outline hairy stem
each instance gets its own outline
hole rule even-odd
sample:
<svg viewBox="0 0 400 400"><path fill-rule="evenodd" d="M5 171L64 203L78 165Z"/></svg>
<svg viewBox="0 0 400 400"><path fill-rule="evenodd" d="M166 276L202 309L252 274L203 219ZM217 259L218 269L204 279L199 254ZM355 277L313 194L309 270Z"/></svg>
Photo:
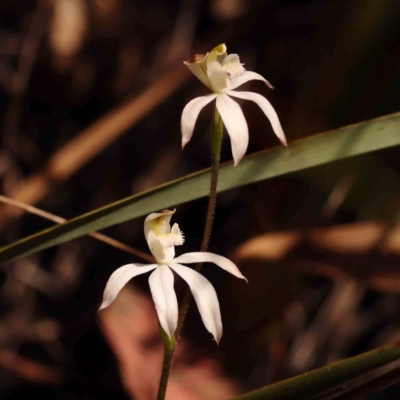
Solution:
<svg viewBox="0 0 400 400"><path fill-rule="evenodd" d="M217 197L217 192L218 176L221 150L224 124L215 105L211 130L211 173L210 192L204 231L200 251L204 252L207 251L212 229ZM187 289L180 310L177 328L175 332L174 337L170 340L160 326L160 330L163 336L165 351L163 364L157 400L164 400L168 383L169 375L171 370L174 354L181 332L192 297L190 289ZM198 263L195 268L196 272L200 272L203 263Z"/></svg>
<svg viewBox="0 0 400 400"><path fill-rule="evenodd" d="M164 358L162 368L161 376L157 398L157 400L164 400L165 398L169 377L172 365L173 358L177 343L176 337L169 338L168 336L162 328L160 324L159 325L160 331L163 339L164 345Z"/></svg>

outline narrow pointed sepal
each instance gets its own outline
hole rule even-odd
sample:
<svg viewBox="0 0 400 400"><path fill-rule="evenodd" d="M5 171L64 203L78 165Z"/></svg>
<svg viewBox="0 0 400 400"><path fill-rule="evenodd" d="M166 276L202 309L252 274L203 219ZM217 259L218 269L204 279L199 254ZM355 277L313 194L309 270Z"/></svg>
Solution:
<svg viewBox="0 0 400 400"><path fill-rule="evenodd" d="M209 103L216 98L217 94L212 93L208 95L196 98L189 102L185 107L182 113L181 120L182 147L182 150L190 140L192 136L198 116L201 110Z"/></svg>
<svg viewBox="0 0 400 400"><path fill-rule="evenodd" d="M184 264L208 262L213 263L238 278L241 279L247 280L242 274L236 265L231 261L225 257L213 253L205 252L190 252L192 253L187 253L175 258L173 263L182 263Z"/></svg>
<svg viewBox="0 0 400 400"><path fill-rule="evenodd" d="M116 298L121 289L133 278L138 275L143 274L152 270L156 268L158 264L146 265L142 266L141 264L129 264L121 267L116 270L110 277L106 285L103 295L103 300L101 305L99 311L109 306Z"/></svg>
<svg viewBox="0 0 400 400"><path fill-rule="evenodd" d="M219 344L223 331L221 316L218 298L215 290L211 283L203 276L197 272L187 267L174 263L169 265L173 270L185 280L189 286L199 311L202 320L206 328L213 336L218 345Z"/></svg>
<svg viewBox="0 0 400 400"><path fill-rule="evenodd" d="M178 315L178 305L176 296L173 285L174 281L173 273L167 265L160 265L150 276L149 283L152 296L160 324L171 340L177 327Z"/></svg>
<svg viewBox="0 0 400 400"><path fill-rule="evenodd" d="M255 72L251 71L246 71L245 73L235 78L230 81L229 90L233 90L237 88L247 82L253 80L259 80L264 82L269 88L274 89L273 85L269 82L261 75Z"/></svg>
<svg viewBox="0 0 400 400"><path fill-rule="evenodd" d="M273 107L267 99L259 94L252 92L245 92L229 91L226 93L230 96L255 102L261 109L270 121L273 129L278 138L283 145L287 146L287 141L283 130L281 125L277 114Z"/></svg>
<svg viewBox="0 0 400 400"><path fill-rule="evenodd" d="M247 150L249 139L248 126L240 106L226 94L222 93L218 95L216 102L216 106L224 123L226 130L230 138L233 158L235 167L240 162Z"/></svg>

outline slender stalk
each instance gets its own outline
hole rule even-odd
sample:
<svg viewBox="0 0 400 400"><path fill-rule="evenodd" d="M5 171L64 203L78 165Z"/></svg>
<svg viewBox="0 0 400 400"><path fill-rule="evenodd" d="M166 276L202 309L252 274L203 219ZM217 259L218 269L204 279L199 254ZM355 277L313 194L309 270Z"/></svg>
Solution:
<svg viewBox="0 0 400 400"><path fill-rule="evenodd" d="M211 138L211 173L210 192L205 227L200 251L203 252L207 251L212 229L217 197L217 190L219 167L221 150L223 131L223 122L217 109L215 106L214 111ZM196 271L200 271L203 263L198 263L196 266Z"/></svg>
<svg viewBox="0 0 400 400"><path fill-rule="evenodd" d="M220 158L224 124L215 105L211 130L211 173L210 192L206 218L204 231L200 251L204 252L207 251L212 229L217 197L217 191L218 177ZM174 337L170 340L163 330L160 325L160 330L163 337L165 350L162 371L157 400L164 400L168 383L169 375L171 370L174 354L192 297L190 290L187 289L180 309L178 323ZM200 272L203 263L198 263L195 268L196 272Z"/></svg>
<svg viewBox="0 0 400 400"><path fill-rule="evenodd" d="M15 200L4 196L0 195L0 202L7 204L25 211L32 214L52 221L58 224L61 224L67 221L67 220L61 217L47 212L30 205ZM92 232L88 234L88 235L111 246L127 252L143 259L151 263L155 263L154 257L146 253L136 249L121 242L113 238L97 232Z"/></svg>
<svg viewBox="0 0 400 400"><path fill-rule="evenodd" d="M166 391L168 383L169 375L171 370L173 358L177 343L176 337L169 338L168 336L162 328L159 323L159 328L163 339L164 345L164 357L161 376L157 398L157 400L165 400Z"/></svg>

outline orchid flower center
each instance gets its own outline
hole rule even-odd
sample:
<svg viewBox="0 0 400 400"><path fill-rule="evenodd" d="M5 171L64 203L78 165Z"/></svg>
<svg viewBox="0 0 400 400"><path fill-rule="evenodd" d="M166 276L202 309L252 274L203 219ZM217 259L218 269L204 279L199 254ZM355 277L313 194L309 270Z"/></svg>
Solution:
<svg viewBox="0 0 400 400"><path fill-rule="evenodd" d="M162 215L150 221L150 230L151 230L158 236L163 235L169 232L170 231L169 222L169 214L165 214L167 215Z"/></svg>
<svg viewBox="0 0 400 400"><path fill-rule="evenodd" d="M171 232L167 234L161 235L156 235L159 240L163 248L167 248L175 246L182 245L183 243L183 237L180 231L178 232L180 233L175 233Z"/></svg>
<svg viewBox="0 0 400 400"><path fill-rule="evenodd" d="M150 229L154 232L158 239L161 245L164 249L175 246L182 245L184 241L184 237L177 224L173 225L172 230L169 224L170 214L166 214L159 217L155 219L150 222Z"/></svg>
<svg viewBox="0 0 400 400"><path fill-rule="evenodd" d="M229 80L233 79L244 74L246 70L245 69L241 63L237 61L232 61L234 62L229 62L226 64L222 64L223 69L226 71L228 76Z"/></svg>

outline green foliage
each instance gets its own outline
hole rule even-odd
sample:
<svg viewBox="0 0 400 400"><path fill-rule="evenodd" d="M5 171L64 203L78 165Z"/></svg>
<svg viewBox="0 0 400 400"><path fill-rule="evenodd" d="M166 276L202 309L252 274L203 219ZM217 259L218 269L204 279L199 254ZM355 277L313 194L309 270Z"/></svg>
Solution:
<svg viewBox="0 0 400 400"><path fill-rule="evenodd" d="M367 384L371 379L369 373L400 359L400 348L399 344L395 344L370 351L355 357L352 357L300 375L265 387L255 391L236 397L235 400L295 400L327 399L329 389L344 388L347 382L364 374L365 380L358 385Z"/></svg>
<svg viewBox="0 0 400 400"><path fill-rule="evenodd" d="M346 158L382 149L400 144L400 113L390 115L317 135L289 144L288 148L280 147L256 153L244 158L236 168L231 162L221 165L218 188L219 192L251 183L302 170ZM208 195L210 168L186 176L124 199L70 220L61 225L50 228L6 246L0 249L0 262L4 262L24 256L116 224L142 216L160 209L170 208L182 203L200 198Z"/></svg>

